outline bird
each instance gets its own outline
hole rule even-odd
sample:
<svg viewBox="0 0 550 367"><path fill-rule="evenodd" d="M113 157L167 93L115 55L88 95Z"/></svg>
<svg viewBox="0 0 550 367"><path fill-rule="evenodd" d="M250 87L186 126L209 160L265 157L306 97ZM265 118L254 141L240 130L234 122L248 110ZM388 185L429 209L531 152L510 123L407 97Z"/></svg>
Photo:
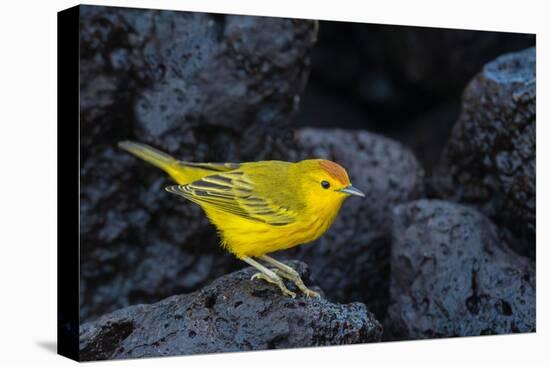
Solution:
<svg viewBox="0 0 550 367"><path fill-rule="evenodd" d="M118 142L119 147L166 172L178 184L165 187L167 192L180 196L200 206L210 221L216 228L221 240L221 246L243 261L258 269L251 279L261 279L277 286L284 295L294 298L297 294L287 288L283 279L291 280L306 297L320 298L320 294L306 287L298 271L266 254L312 242L328 230L336 217L345 199L351 196L365 197L363 193L352 185L346 170L340 165L327 159L308 159L297 162L271 160L241 163L198 163L179 160L146 144L129 141Z"/></svg>

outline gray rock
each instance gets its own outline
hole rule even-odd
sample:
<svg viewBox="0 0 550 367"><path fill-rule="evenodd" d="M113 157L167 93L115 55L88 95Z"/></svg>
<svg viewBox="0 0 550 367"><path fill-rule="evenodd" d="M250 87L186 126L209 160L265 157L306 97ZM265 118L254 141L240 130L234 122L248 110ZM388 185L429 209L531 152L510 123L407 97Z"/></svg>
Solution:
<svg viewBox="0 0 550 367"><path fill-rule="evenodd" d="M278 18L222 15L214 16L197 13L177 13L181 19L173 20L174 14L163 12L154 22L156 33L155 41L144 49L146 64L150 69L164 67L162 76L138 97L135 104L136 132L139 141L147 141L167 151L182 147L192 158L204 161L207 155L217 151L220 159L257 159L257 155L265 156L272 144L268 137L273 134L295 114L309 73L309 53L316 39L315 22ZM181 131L194 141L187 150L173 130ZM235 136L239 136L239 144L233 144ZM204 159L199 158L201 153L205 155Z"/></svg>
<svg viewBox="0 0 550 367"><path fill-rule="evenodd" d="M470 83L463 95L461 115L455 126L434 179L434 187L439 197L470 204L475 206L498 223L510 229L522 240L515 244L516 249L522 253L534 256L536 223L536 108L535 47L520 52L504 55L485 66L482 71Z"/></svg>
<svg viewBox="0 0 550 367"><path fill-rule="evenodd" d="M419 198L423 192L423 170L411 152L396 142L378 135L362 131L330 129L304 128L296 132L295 137L303 158L319 157L333 160L346 168L353 184L366 194L365 198L352 197L345 202L332 227L317 241L281 253L282 257L299 259L308 262L314 276L329 298L339 302L361 301L382 320L388 301L389 279L389 266L391 231L391 210L396 204Z"/></svg>
<svg viewBox="0 0 550 367"><path fill-rule="evenodd" d="M379 341L382 333L381 325L366 308L363 304L355 303L344 305L334 304L324 299L308 299L301 295L294 299L282 296L276 286L257 280L249 280L255 269L247 268L222 277L200 290L190 294L173 296L154 304L131 306L103 316L96 321L82 325L80 331L80 360L118 359L223 352L349 344ZM289 263L300 272L308 285L310 281L306 264L299 262Z"/></svg>
<svg viewBox="0 0 550 367"><path fill-rule="evenodd" d="M238 262L219 248L215 231L196 205L174 198L162 189L170 182L162 172L116 148L117 141L131 139L150 144L179 158L191 161L245 161L267 159L292 159L292 138L287 125L294 114L309 71L309 53L315 41L317 29L313 21L263 17L245 17L228 15L91 6L81 6L80 32L81 78L81 181L80 208L81 274L80 290L81 319L86 321L105 313L131 304L157 301L170 295L192 291L232 269L236 269Z"/></svg>
<svg viewBox="0 0 550 367"><path fill-rule="evenodd" d="M81 64L81 109L82 145L87 147L134 135L138 138L170 152L184 152L194 159L204 155L203 160L223 151L223 158L228 159L226 143L235 139L235 135L243 139L240 149L230 152L235 159L244 154L252 155L268 149L273 142L264 135L274 135L288 120L295 112L309 73L310 51L316 39L317 27L314 21L278 18L211 14L197 12L165 11L95 6L81 6L80 44Z"/></svg>
<svg viewBox="0 0 550 367"><path fill-rule="evenodd" d="M396 206L393 229L393 242L391 260L391 302L384 325L386 339L409 339L513 333L535 331L535 270L533 261L515 254L499 237L497 229L487 218L475 210L461 205L435 200L420 200Z"/></svg>

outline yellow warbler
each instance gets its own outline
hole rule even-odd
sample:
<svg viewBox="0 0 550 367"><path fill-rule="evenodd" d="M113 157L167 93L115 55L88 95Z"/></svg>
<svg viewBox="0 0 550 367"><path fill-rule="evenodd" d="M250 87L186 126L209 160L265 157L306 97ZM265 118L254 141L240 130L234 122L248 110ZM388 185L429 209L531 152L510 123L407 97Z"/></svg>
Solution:
<svg viewBox="0 0 550 367"><path fill-rule="evenodd" d="M364 196L360 191L352 186L344 168L330 160L312 159L293 163L281 161L264 161L245 163L195 163L180 161L147 145L127 141L119 143L120 147L165 171L180 185L167 186L167 191L181 196L200 205L221 236L222 246L260 271L252 277L263 279L278 286L284 294L294 297L295 293L287 289L281 277L291 280L307 297L318 297L318 293L306 288L297 271L265 254L289 248L315 240L329 228L339 211L344 200L351 195ZM253 259L254 257L275 267L270 269Z"/></svg>

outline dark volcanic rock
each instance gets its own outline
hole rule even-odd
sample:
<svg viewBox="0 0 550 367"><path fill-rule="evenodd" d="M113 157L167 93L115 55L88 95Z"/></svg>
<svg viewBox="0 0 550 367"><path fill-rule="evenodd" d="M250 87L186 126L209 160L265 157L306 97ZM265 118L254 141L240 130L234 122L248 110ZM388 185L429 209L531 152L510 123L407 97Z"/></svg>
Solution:
<svg viewBox="0 0 550 367"><path fill-rule="evenodd" d="M475 77L464 92L461 115L454 128L434 181L434 185L438 195L445 198L474 205L487 215L511 229L524 240L519 248L520 252L534 254L536 224L535 220L536 190L536 102L535 49L531 48L524 51L502 56L485 66L482 72Z"/></svg>
<svg viewBox="0 0 550 367"><path fill-rule="evenodd" d="M319 240L292 250L282 252L282 256L304 260L310 265L314 276L329 298L341 302L359 301L365 303L381 320L387 307L389 283L389 266L391 227L391 209L397 204L421 197L423 190L423 171L412 153L398 143L383 137L365 132L345 130L304 128L298 131L295 137L303 157L317 157L330 159L343 165L347 170L353 185L366 193L366 198L350 197L344 204L332 227Z"/></svg>
<svg viewBox="0 0 550 367"><path fill-rule="evenodd" d="M157 301L172 294L189 292L231 269L236 268L237 261L219 249L215 232L198 207L171 196L162 189L169 182L160 171L116 148L117 141L127 139L138 140L190 161L243 161L267 159L290 159L292 140L286 125L295 112L309 72L309 53L315 41L317 29L314 21L106 7L81 6L80 33L81 72L80 76L81 126L81 316L84 321L129 304Z"/></svg>
<svg viewBox="0 0 550 367"><path fill-rule="evenodd" d="M354 303L345 305L333 304L324 299L308 299L301 295L294 299L282 296L276 287L261 281L249 279L256 269L248 268L222 277L195 293L173 296L155 304L131 306L103 316L96 321L82 325L80 332L80 356L82 360L115 359L220 352L240 351L375 342L380 340L382 329L379 323L362 303ZM306 283L310 283L306 265L300 262L289 263L302 274Z"/></svg>
<svg viewBox="0 0 550 367"><path fill-rule="evenodd" d="M473 209L461 205L435 200L420 200L396 207L393 228L391 302L385 322L385 339L413 339L526 332L535 331L535 275L533 262L512 252L498 235L496 228L487 218Z"/></svg>
<svg viewBox="0 0 550 367"><path fill-rule="evenodd" d="M185 153L191 158L210 158L223 151L222 159L239 158L244 154L250 156L269 149L277 130L273 125L284 124L296 109L309 72L309 53L316 39L317 27L313 21L278 18L208 14L195 12L163 11L108 7L81 6L81 107L82 145L87 147L134 135L167 151ZM232 142L236 136L242 138L242 145L228 152L224 143Z"/></svg>

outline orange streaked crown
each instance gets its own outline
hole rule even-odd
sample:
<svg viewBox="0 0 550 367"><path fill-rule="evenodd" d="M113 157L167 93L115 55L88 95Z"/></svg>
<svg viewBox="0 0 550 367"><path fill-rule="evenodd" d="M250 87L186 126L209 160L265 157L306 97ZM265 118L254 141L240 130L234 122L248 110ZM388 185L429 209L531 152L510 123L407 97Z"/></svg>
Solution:
<svg viewBox="0 0 550 367"><path fill-rule="evenodd" d="M319 165L332 177L344 185L350 184L350 181L346 171L343 167L338 164L328 160L320 160Z"/></svg>

